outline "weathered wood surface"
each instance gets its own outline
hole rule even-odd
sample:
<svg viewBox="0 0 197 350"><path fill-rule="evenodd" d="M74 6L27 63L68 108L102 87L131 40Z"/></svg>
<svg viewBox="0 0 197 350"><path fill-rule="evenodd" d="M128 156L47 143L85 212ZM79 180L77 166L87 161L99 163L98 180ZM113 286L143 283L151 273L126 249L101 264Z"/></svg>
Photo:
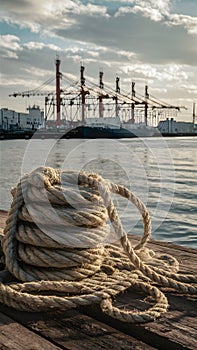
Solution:
<svg viewBox="0 0 197 350"><path fill-rule="evenodd" d="M38 350L42 349L53 350L58 350L59 348L51 343L50 341L46 340L38 335L29 330L28 329L7 316L1 313L0 314L0 350L9 350L7 349L17 350L21 349L28 350Z"/></svg>
<svg viewBox="0 0 197 350"><path fill-rule="evenodd" d="M197 349L197 315L196 300L191 296L183 296L163 288L168 298L170 306L168 312L161 317L157 321L141 325L136 325L126 324L113 319L103 314L98 307L81 308L78 310L70 310L62 315L52 316L47 314L22 312L17 311L1 305L1 311L4 315L0 315L0 331L3 329L3 336L0 332L0 349L32 349L69 349L73 350L92 349L140 349L171 349L169 350ZM148 245L155 251L168 253L176 257L180 263L180 271L197 274L197 261L196 250L178 246L162 242L152 241ZM147 299L144 301L144 295L132 291L132 288L117 298L115 304L127 309L138 308L143 309L151 304L151 300ZM0 212L0 228L4 227L6 216L6 212ZM132 244L137 241L137 237L131 237ZM21 344L19 333L23 334L23 330L25 342L21 336ZM11 343L12 335L15 339L15 343Z"/></svg>
<svg viewBox="0 0 197 350"><path fill-rule="evenodd" d="M101 349L106 350L112 349L117 350L127 350L131 349L140 350L153 350L157 348L149 346L143 342L138 340L133 337L115 329L110 326L96 320L75 310L71 310L64 313L64 315L57 317L45 314L38 313L32 314L25 312L17 312L3 306L2 308L4 313L9 314L12 319L26 327L34 333L39 334L41 338L46 339L56 345L58 349L81 350ZM22 346L17 349L23 349ZM21 341L21 346L24 344ZM37 348L42 350L43 348ZM7 348L11 350L13 348ZM0 339L1 341L1 334Z"/></svg>

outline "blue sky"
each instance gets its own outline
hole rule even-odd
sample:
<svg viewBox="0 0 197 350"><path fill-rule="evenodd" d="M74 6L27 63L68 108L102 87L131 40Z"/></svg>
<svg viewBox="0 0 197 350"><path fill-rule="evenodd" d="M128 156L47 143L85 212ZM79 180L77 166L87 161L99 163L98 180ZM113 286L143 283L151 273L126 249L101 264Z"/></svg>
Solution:
<svg viewBox="0 0 197 350"><path fill-rule="evenodd" d="M18 98L8 97L12 92L28 90L36 87L55 74L54 61L57 53L60 57L62 72L69 73L71 78L79 78L80 63L83 59L86 69L86 74L97 83L99 68L103 68L105 81L113 86L116 74L120 75L121 87L129 91L132 79L136 81L136 90L143 95L145 82L149 84L149 90L151 94L172 104L185 105L188 109L180 114L178 119L190 120L192 112L192 103L197 101L197 5L196 0L145 0L115 0L111 1L105 0L80 1L76 0L42 0L42 2L35 0L0 0L0 21L1 30L0 51L1 57L0 106L11 108L20 111L24 111L28 104L36 103L43 107L44 103L43 98L31 98L30 100Z"/></svg>

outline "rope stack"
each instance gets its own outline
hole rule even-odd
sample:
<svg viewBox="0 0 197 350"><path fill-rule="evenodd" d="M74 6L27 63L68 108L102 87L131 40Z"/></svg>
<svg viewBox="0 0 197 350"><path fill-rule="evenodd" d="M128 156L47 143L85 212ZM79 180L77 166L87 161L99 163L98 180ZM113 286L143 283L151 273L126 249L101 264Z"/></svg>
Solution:
<svg viewBox="0 0 197 350"><path fill-rule="evenodd" d="M60 171L52 168L40 167L21 179L16 188L12 190L13 199L3 235L0 236L1 245L0 256L4 270L0 272L0 302L19 310L34 311L45 311L62 310L96 303L100 304L102 311L111 316L125 322L145 322L152 321L168 309L168 301L164 294L155 284L175 289L183 293L196 294L197 290L196 282L197 276L178 274L178 263L172 256L159 256L145 247L151 233L151 221L146 207L134 194L124 187L112 183L95 174ZM132 202L140 211L144 226L144 234L139 243L136 247L132 247L123 228L116 209L111 198L111 193L118 194ZM155 305L144 311L128 311L119 309L112 304L116 295L126 290L131 286L155 298ZM118 240L118 244L112 243ZM111 229L110 224L113 228L113 234Z"/></svg>

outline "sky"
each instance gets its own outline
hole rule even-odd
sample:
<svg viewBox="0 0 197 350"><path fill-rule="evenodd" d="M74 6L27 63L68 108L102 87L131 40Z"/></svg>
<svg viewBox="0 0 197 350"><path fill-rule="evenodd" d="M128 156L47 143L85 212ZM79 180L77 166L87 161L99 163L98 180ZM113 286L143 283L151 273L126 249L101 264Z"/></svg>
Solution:
<svg viewBox="0 0 197 350"><path fill-rule="evenodd" d="M55 59L58 54L61 61L61 72L75 80L79 78L80 62L84 63L86 76L97 84L99 71L102 67L104 74L104 82L114 88L117 74L120 78L120 88L130 92L132 80L136 83L136 91L143 95L145 84L148 84L150 94L171 104L186 107L177 115L177 120L192 121L192 104L197 101L197 0L102 0L83 1L75 0L0 0L0 26L1 30L0 49L0 68L1 72L0 87L0 107L12 109L21 112L34 103L44 108L44 97L20 98L9 97L9 94L34 89L50 78L55 77Z"/></svg>

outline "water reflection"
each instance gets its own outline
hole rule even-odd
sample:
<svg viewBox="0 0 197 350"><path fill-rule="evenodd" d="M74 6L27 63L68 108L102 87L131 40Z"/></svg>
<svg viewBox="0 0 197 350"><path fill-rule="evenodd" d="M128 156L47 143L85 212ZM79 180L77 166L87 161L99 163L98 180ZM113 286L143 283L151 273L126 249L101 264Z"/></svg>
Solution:
<svg viewBox="0 0 197 350"><path fill-rule="evenodd" d="M22 173L30 171L41 165L64 169L84 170L99 173L104 177L128 187L146 203L153 219L153 238L174 242L193 247L197 247L197 208L196 204L197 198L197 150L195 138L178 138L176 139L166 139L170 153L167 153L167 149L158 139L144 140L135 139L125 140L57 140L53 142L49 140L35 140L29 141L23 140L1 141L1 177L0 182L1 188L0 209L8 209L11 201L10 189L17 183ZM121 216L125 228L132 233L142 235L142 226L139 213L133 206L128 204L123 198L115 196L113 198ZM175 171L175 177L173 177L173 167Z"/></svg>

